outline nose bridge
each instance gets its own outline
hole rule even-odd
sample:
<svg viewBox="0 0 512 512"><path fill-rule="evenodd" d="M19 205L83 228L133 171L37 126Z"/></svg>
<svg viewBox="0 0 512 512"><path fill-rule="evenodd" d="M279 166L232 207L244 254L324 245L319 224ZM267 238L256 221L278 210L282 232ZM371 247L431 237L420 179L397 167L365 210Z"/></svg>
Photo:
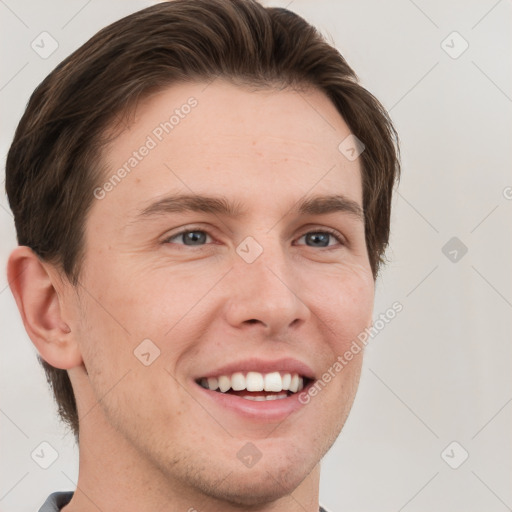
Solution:
<svg viewBox="0 0 512 512"><path fill-rule="evenodd" d="M247 276L249 280L253 279L256 285L276 287L280 290L284 285L281 281L286 279L291 272L285 251L279 241L271 234L264 237L258 236L261 243L253 237L245 242L239 245L237 252L241 260L237 263L241 268L241 273ZM249 248L249 253L243 253L247 248ZM250 255L247 259L246 254Z"/></svg>
<svg viewBox="0 0 512 512"><path fill-rule="evenodd" d="M288 279L291 277L291 270L288 258L289 257L278 235L278 229L274 228L266 231L262 230L248 236L237 246L236 250L238 257L236 264L242 275L246 275L249 279L255 278L257 283L268 284L275 281L280 282L275 273L283 279L289 274Z"/></svg>

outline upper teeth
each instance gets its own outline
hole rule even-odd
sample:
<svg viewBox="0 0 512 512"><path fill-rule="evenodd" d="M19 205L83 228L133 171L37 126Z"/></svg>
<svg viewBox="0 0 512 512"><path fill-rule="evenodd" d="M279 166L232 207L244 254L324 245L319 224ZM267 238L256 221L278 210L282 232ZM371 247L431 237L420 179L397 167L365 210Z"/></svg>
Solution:
<svg viewBox="0 0 512 512"><path fill-rule="evenodd" d="M249 372L245 374L241 372L237 372L231 375L223 375L216 377L203 378L201 381L202 386L211 390L215 390L219 389L222 392L226 392L231 389L235 391L247 390L248 391L266 391L279 392L284 390L288 390L294 393L303 389L304 385L304 379L297 374L275 372L264 374L257 372Z"/></svg>

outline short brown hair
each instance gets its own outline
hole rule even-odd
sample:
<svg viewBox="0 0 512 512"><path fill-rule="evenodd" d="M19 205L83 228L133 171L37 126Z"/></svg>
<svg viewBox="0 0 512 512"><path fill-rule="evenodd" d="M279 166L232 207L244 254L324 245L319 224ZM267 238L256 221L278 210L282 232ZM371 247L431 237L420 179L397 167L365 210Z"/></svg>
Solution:
<svg viewBox="0 0 512 512"><path fill-rule="evenodd" d="M84 231L87 215L93 203L93 191L101 182L102 164L99 157L107 130L143 97L153 91L184 81L208 81L220 77L242 84L265 86L314 87L327 95L356 137L365 144L365 149L361 156L365 236L373 277L377 277L389 239L392 190L400 175L398 136L386 111L376 98L358 83L357 76L339 52L325 41L319 32L298 15L282 8L265 8L254 0L174 0L149 7L123 18L100 31L56 67L34 91L15 133L6 162L6 190L14 217L19 245L29 246L41 259L52 263L62 270L74 286L78 285L84 253ZM54 394L61 419L70 426L78 443L79 426L75 398L67 371L52 367L38 355Z"/></svg>

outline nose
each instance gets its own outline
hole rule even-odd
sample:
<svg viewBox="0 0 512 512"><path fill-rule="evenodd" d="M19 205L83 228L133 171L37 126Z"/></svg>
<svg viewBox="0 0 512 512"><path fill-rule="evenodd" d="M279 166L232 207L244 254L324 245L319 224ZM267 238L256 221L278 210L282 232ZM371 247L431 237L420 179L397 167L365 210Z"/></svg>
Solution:
<svg viewBox="0 0 512 512"><path fill-rule="evenodd" d="M305 322L311 313L306 303L307 297L300 297L300 277L287 260L287 255L279 244L273 243L271 248L269 243L264 245L263 251L251 264L237 254L235 258L234 266L229 278L229 298L226 304L226 318L229 324L238 329L262 329L266 336L275 338L286 334L287 329L295 329Z"/></svg>

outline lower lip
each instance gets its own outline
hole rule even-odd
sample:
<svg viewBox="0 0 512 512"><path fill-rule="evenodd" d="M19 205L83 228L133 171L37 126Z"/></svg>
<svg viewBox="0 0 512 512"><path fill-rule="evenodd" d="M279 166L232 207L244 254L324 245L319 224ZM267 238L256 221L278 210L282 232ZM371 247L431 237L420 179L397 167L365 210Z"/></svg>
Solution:
<svg viewBox="0 0 512 512"><path fill-rule="evenodd" d="M275 421L282 421L292 414L305 406L299 400L299 396L303 393L308 391L309 387L314 384L311 382L299 392L293 394L286 398L273 400L257 401L249 400L236 395L209 390L205 388L193 381L194 384L207 399L224 408L235 412L239 415L252 420Z"/></svg>

